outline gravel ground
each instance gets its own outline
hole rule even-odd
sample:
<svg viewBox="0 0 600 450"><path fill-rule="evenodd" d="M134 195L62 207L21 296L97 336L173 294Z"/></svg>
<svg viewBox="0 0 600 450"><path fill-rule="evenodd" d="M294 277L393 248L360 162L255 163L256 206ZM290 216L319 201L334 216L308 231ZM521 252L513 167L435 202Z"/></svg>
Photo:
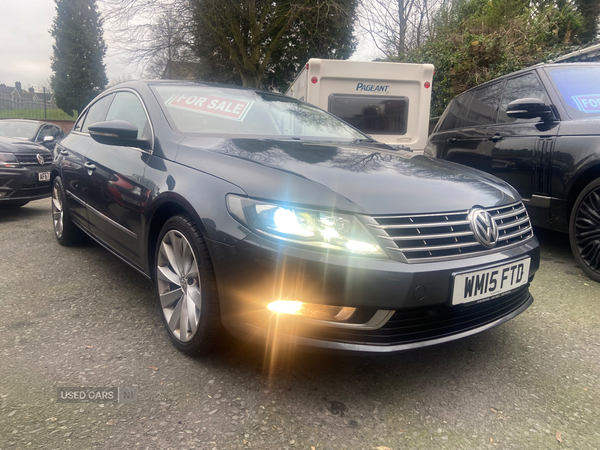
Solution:
<svg viewBox="0 0 600 450"><path fill-rule="evenodd" d="M531 288L536 301L525 313L500 327L463 340L431 348L388 356L298 353L268 357L262 348L228 340L210 357L190 358L178 353L170 343L159 319L152 283L93 242L77 248L63 248L55 242L50 221L50 200L45 198L15 211L0 210L0 449L242 449L467 449L599 449L600 441L600 285L589 280L575 265L564 235L537 230L542 244L542 265ZM58 386L137 387L137 403L57 403Z"/></svg>

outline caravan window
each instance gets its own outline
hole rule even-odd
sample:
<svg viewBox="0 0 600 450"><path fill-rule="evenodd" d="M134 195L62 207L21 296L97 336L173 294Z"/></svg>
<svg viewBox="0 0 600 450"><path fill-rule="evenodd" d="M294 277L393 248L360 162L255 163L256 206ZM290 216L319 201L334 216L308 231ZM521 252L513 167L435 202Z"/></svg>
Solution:
<svg viewBox="0 0 600 450"><path fill-rule="evenodd" d="M366 134L383 135L402 135L406 133L407 129L408 101L408 97L390 97L354 95L332 94L329 98L328 111Z"/></svg>

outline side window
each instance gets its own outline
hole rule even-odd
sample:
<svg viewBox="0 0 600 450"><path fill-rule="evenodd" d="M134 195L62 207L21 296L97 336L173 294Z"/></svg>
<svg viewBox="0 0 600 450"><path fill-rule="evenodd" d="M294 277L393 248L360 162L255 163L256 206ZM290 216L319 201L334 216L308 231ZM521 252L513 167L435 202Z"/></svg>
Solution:
<svg viewBox="0 0 600 450"><path fill-rule="evenodd" d="M51 128L51 126L45 125L40 130L36 139L37 142L43 142L44 137L52 135Z"/></svg>
<svg viewBox="0 0 600 450"><path fill-rule="evenodd" d="M107 113L106 120L123 120L131 123L137 127L138 131L138 139L149 138L150 136L150 129L147 117L143 107L137 96L129 92L118 92Z"/></svg>
<svg viewBox="0 0 600 450"><path fill-rule="evenodd" d="M526 119L517 119L511 118L506 115L507 105L515 100L523 98L537 98L549 103L548 97L541 83L533 72L518 77L510 79L506 82L504 95L500 107L498 118L498 123L519 122L539 122L540 118Z"/></svg>
<svg viewBox="0 0 600 450"><path fill-rule="evenodd" d="M477 89L474 94L467 117L467 122L476 125L487 125L495 123L498 108L502 94L502 83L494 83L494 84Z"/></svg>
<svg viewBox="0 0 600 450"><path fill-rule="evenodd" d="M64 134L61 128L57 126L53 126L52 129L51 133L55 140L61 139L64 135Z"/></svg>
<svg viewBox="0 0 600 450"><path fill-rule="evenodd" d="M109 95L102 98L96 102L89 108L83 123L81 132L87 133L90 126L103 120L104 114L108 105L109 105L113 95Z"/></svg>
<svg viewBox="0 0 600 450"><path fill-rule="evenodd" d="M81 132L82 130L82 126L84 122L86 114L84 112L78 119L73 128L73 131L77 131Z"/></svg>
<svg viewBox="0 0 600 450"><path fill-rule="evenodd" d="M468 92L460 95L453 100L449 106L447 113L439 129L441 131L458 128L465 126L467 113L473 96L472 92Z"/></svg>

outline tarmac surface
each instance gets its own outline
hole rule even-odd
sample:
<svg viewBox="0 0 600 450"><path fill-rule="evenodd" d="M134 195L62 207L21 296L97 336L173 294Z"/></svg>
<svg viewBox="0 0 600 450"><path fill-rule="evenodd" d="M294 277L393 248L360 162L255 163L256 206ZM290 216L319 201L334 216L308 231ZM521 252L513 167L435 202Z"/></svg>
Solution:
<svg viewBox="0 0 600 450"><path fill-rule="evenodd" d="M0 449L353 449L379 450L420 449L600 449L600 285L588 279L573 261L566 235L536 229L542 245L542 265L532 285L533 306L512 321L475 336L439 346L386 356L290 352L270 359L263 348L227 339L212 356L192 359L178 352L170 343L159 317L152 283L94 242L73 248L60 247L53 236L48 198L15 210L0 210ZM137 387L136 403L57 403L57 387Z"/></svg>

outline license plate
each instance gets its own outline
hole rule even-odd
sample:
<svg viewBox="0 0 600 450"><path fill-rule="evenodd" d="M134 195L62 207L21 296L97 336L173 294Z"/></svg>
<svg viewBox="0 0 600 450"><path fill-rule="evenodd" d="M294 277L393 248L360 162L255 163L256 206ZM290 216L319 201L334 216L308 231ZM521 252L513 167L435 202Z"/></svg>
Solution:
<svg viewBox="0 0 600 450"><path fill-rule="evenodd" d="M524 285L528 283L530 264L530 258L526 258L521 260L486 269L465 273L455 275L453 293L452 304L455 305L485 300L490 300Z"/></svg>
<svg viewBox="0 0 600 450"><path fill-rule="evenodd" d="M50 181L50 172L40 172L38 173L39 181Z"/></svg>

